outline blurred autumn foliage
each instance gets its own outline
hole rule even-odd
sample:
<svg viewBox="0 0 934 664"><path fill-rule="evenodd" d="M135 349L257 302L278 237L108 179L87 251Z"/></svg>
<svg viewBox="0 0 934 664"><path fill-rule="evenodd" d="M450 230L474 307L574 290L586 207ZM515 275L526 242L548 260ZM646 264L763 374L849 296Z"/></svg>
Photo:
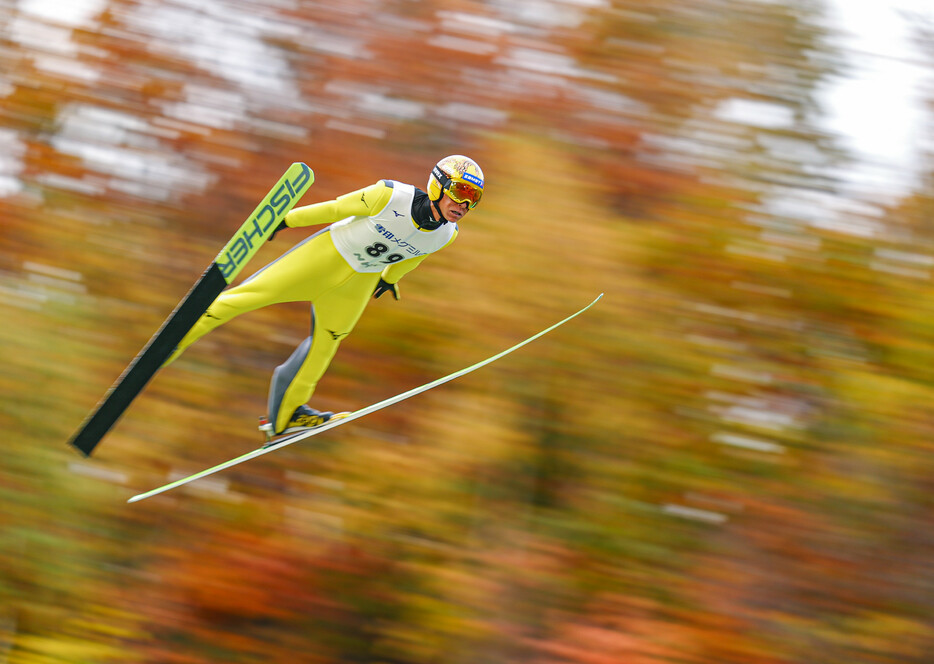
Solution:
<svg viewBox="0 0 934 664"><path fill-rule="evenodd" d="M934 332L932 301L934 181L928 152L919 179L899 193L854 188L845 177L853 158L821 121L820 90L846 68L817 3L801 0L422 2L94 0L59 4L29 0L0 6L0 300L3 307L0 421L5 432L0 488L0 664L264 662L686 664L927 663L933 654ZM494 366L335 431L137 505L125 498L252 449L270 372L308 332L307 306L281 306L244 316L205 338L154 380L90 460L78 457L65 441L288 164L305 160L318 176L304 203L327 199L385 177L425 186L429 168L442 155L463 152L477 158L488 177L484 201L464 222L457 242L404 279L402 301L374 301L323 380L312 404L325 409L356 409L483 359L607 294L591 312ZM298 229L278 235L247 270L259 267L307 235Z"/></svg>

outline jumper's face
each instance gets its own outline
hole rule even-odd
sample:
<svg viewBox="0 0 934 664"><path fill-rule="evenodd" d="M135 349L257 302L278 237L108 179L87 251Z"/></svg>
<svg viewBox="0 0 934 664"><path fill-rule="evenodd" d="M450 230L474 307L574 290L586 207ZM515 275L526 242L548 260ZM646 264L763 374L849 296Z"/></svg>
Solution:
<svg viewBox="0 0 934 664"><path fill-rule="evenodd" d="M452 223L456 223L462 219L470 210L468 202L459 203L455 201L446 193L444 194L439 202L439 206L444 219Z"/></svg>

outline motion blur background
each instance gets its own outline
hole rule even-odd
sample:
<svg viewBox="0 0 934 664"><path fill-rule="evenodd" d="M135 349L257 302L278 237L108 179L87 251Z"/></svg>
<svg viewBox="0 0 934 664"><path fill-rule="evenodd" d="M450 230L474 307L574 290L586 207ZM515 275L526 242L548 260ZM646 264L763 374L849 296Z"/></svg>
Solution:
<svg viewBox="0 0 934 664"><path fill-rule="evenodd" d="M934 504L933 141L934 22L925 3L715 0L499 0L455 3L403 0L6 0L0 3L0 414L0 664L255 662L701 664L934 662ZM468 153L486 170L487 193L453 245L403 280L403 300L373 302L340 351L312 404L321 409L354 409L434 379L501 350L607 293L589 314L491 367L340 429L171 493L129 506L127 497L255 448L269 373L308 332L305 305L273 307L236 320L198 343L152 383L88 461L66 446L77 426L286 167L305 160L318 176L304 203L323 200L387 177L424 186L432 163L449 153ZM309 234L297 229L278 236L246 270L246 275Z"/></svg>

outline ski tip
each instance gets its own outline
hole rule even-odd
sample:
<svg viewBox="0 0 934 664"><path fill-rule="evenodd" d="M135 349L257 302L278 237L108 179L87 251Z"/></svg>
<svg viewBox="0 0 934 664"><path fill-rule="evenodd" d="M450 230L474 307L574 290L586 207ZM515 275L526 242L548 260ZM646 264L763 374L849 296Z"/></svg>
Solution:
<svg viewBox="0 0 934 664"><path fill-rule="evenodd" d="M290 168L294 169L298 169L302 171L307 171L309 175L310 181L308 182L308 186L314 183L315 179L315 175L313 170L304 162L300 161L296 162L293 162Z"/></svg>

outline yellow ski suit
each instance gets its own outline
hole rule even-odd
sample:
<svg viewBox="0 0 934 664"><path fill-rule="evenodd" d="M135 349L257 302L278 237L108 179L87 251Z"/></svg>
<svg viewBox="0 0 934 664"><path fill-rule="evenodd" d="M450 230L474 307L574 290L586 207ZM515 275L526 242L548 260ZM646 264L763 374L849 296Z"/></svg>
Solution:
<svg viewBox="0 0 934 664"><path fill-rule="evenodd" d="M400 182L381 180L375 184L328 201L294 209L285 217L285 225L290 228L329 224L327 228L308 238L240 284L224 291L186 335L166 364L172 362L191 344L220 325L241 314L276 303L306 301L312 304L312 333L273 374L269 393L268 416L277 433L285 429L295 409L308 401L342 341L352 331L380 280L394 284L423 261L426 256L452 243L458 233L456 224L436 222L430 214L428 196L422 191Z"/></svg>

